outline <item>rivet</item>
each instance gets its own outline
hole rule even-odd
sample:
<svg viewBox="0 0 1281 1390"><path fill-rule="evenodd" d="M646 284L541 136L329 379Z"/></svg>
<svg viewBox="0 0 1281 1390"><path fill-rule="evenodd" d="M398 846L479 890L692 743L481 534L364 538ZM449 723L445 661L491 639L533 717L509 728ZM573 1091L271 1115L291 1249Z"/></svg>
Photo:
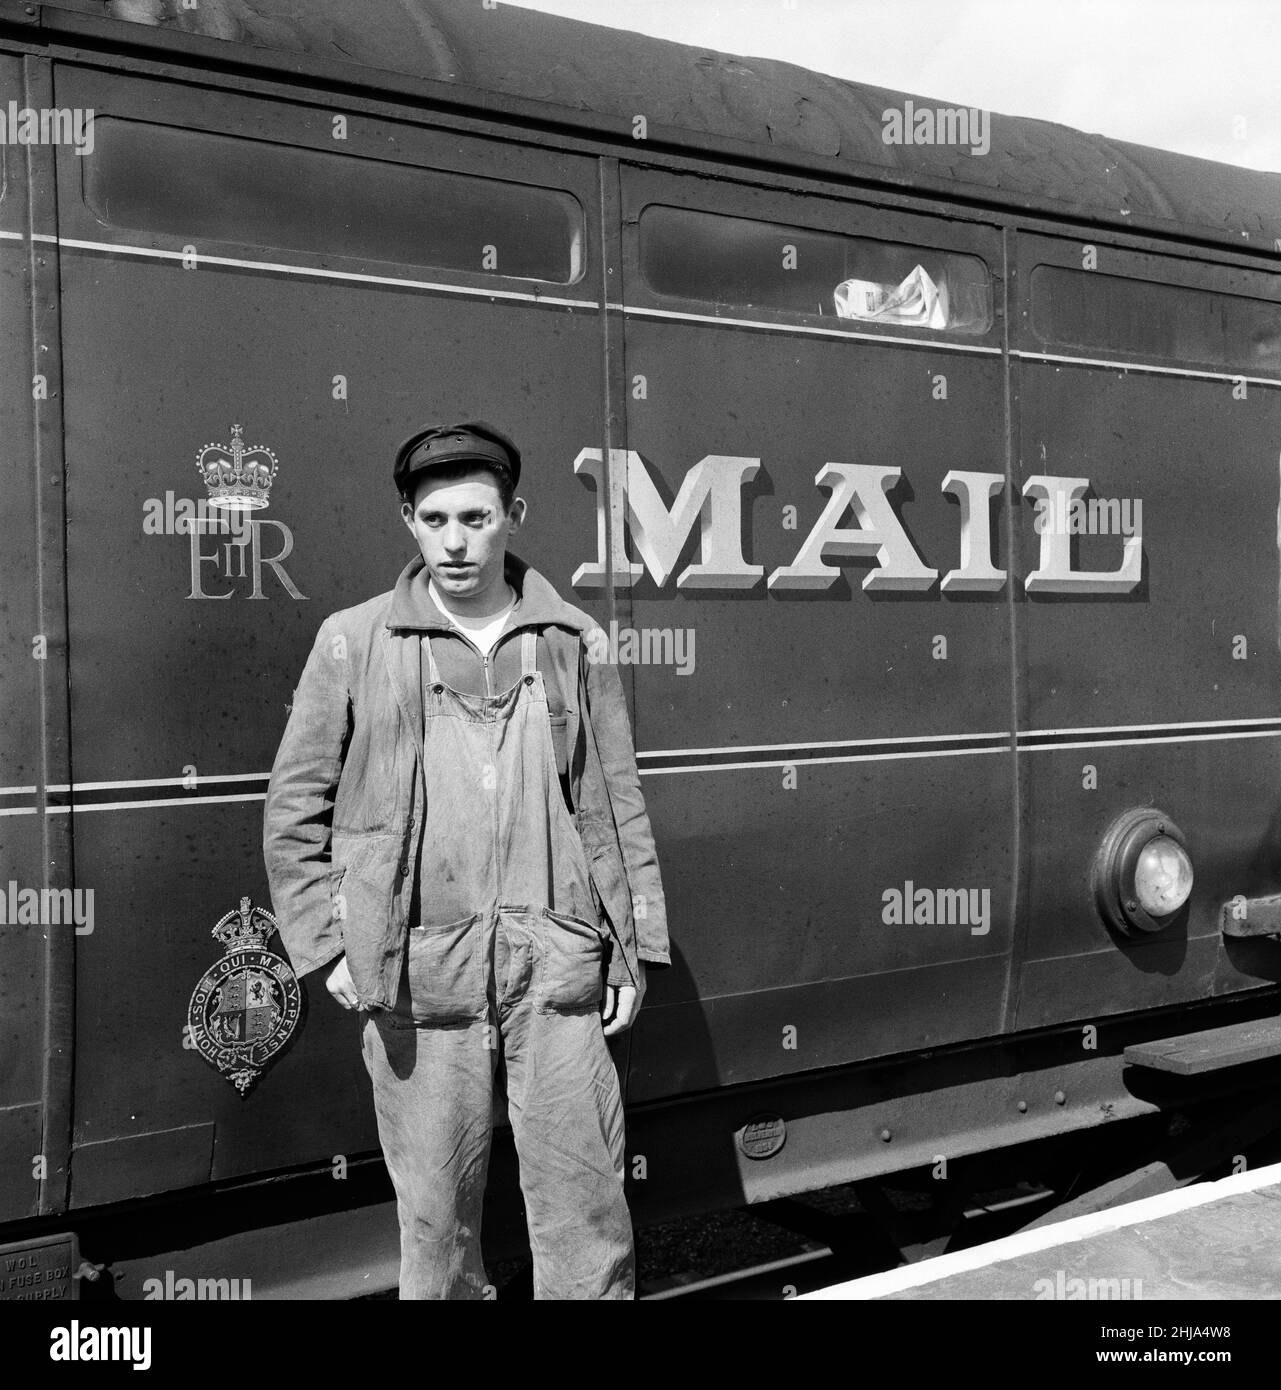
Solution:
<svg viewBox="0 0 1281 1390"><path fill-rule="evenodd" d="M892 1133L888 1128L881 1131L880 1136L883 1141L889 1143L892 1139Z"/></svg>
<svg viewBox="0 0 1281 1390"><path fill-rule="evenodd" d="M1157 830L1158 834L1165 834L1166 826L1164 822L1159 822L1157 826Z"/></svg>
<svg viewBox="0 0 1281 1390"><path fill-rule="evenodd" d="M1026 1101L1020 1100L1017 1104L1017 1108L1021 1114L1026 1112L1028 1108Z"/></svg>
<svg viewBox="0 0 1281 1390"><path fill-rule="evenodd" d="M1126 907L1128 911L1133 911L1137 910L1138 905L1136 900L1127 900Z"/></svg>
<svg viewBox="0 0 1281 1390"><path fill-rule="evenodd" d="M1063 1105L1066 1103L1066 1098L1065 1093L1061 1090L1055 1091L1054 1099L1056 1104Z"/></svg>

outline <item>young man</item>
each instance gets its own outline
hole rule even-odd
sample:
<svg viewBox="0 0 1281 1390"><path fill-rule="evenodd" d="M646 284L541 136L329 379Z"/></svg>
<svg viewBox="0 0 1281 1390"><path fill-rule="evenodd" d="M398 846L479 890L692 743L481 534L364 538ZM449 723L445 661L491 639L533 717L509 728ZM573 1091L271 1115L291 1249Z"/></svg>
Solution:
<svg viewBox="0 0 1281 1390"><path fill-rule="evenodd" d="M385 1159L395 1187L401 1226L401 1298L482 1298L486 1288L479 1243L496 1071L501 1068L520 1165L538 1298L630 1298L635 1294L632 1233L624 1196L623 1114L618 1081L604 1037L630 1027L645 991L645 964L669 964L663 893L618 671L588 658L600 649L597 625L507 549L527 511L514 492L522 464L515 443L483 421L420 430L401 445L392 470L404 520L422 552L402 572L394 590L325 620L301 677L265 799L264 852L279 931L299 975L328 965L327 989L344 1008L364 1011L362 1038Z"/></svg>

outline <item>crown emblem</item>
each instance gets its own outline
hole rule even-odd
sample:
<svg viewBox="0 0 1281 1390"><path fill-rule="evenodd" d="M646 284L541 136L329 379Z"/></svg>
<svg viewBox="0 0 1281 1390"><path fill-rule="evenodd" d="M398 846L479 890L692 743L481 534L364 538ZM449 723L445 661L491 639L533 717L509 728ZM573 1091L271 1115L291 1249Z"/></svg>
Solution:
<svg viewBox="0 0 1281 1390"><path fill-rule="evenodd" d="M224 915L213 928L211 933L223 946L226 952L248 949L260 950L266 947L267 941L277 929L275 918L271 913L259 907L254 907L249 896L241 896L239 908Z"/></svg>
<svg viewBox="0 0 1281 1390"><path fill-rule="evenodd" d="M238 908L222 916L211 932L223 948L223 956L203 974L190 999L186 1035L192 1047L234 1084L242 1096L249 1091L270 1062L289 1042L301 1018L302 998L297 979L287 960L267 948L267 942L278 926L272 913L254 906L249 896L241 896Z"/></svg>
<svg viewBox="0 0 1281 1390"><path fill-rule="evenodd" d="M245 446L241 425L235 424L230 445L210 442L197 454L197 467L207 487L210 506L233 511L264 509L269 503L270 491L278 466L277 460L272 450L262 445Z"/></svg>

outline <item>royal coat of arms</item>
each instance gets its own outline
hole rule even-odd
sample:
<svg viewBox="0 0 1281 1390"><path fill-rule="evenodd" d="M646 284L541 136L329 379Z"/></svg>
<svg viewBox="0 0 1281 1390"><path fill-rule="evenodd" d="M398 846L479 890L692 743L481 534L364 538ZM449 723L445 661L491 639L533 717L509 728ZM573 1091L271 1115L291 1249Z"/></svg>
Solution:
<svg viewBox="0 0 1281 1390"><path fill-rule="evenodd" d="M292 968L284 958L267 949L267 941L277 929L273 914L253 906L250 897L241 897L239 909L226 914L211 931L222 945L225 954L201 977L189 1004L188 1031L196 1050L229 1079L243 1095L292 1036L301 1015L301 991Z"/></svg>

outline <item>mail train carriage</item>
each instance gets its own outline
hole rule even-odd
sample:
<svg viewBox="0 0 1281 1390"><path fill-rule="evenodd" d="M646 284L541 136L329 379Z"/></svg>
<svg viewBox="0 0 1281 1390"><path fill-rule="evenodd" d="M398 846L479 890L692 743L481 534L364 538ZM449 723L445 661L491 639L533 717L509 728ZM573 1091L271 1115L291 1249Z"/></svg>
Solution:
<svg viewBox="0 0 1281 1390"><path fill-rule="evenodd" d="M252 1278L255 1294L358 1287L396 1237L353 1025L308 978L299 1005L266 958L203 1014L192 998L268 907L260 847L262 793L298 674L323 616L390 587L411 552L387 477L391 447L417 420L485 415L521 440L531 516L517 551L603 624L619 655L668 897L674 956L616 1054L628 1097L631 1201L641 1222L858 1180L871 1185L949 1160L953 1191L1036 1169L1058 1200L1104 1203L1142 1166L1177 1182L1269 1141L1278 972L1277 511L1281 394L1281 193L1274 178L995 116L988 151L882 141L881 112L906 98L765 61L730 58L512 10L397 2L371 32L357 0L291 6L203 0L198 9L67 0L0 15L0 70L19 107L68 113L61 143L23 143L11 113L0 212L6 532L0 555L6 725L0 795L5 925L0 928L0 1237L12 1242L70 1230L129 1298L158 1270ZM1127 503L1128 535L1042 525L1048 507L1089 501ZM510 1146L497 1146L492 1231L497 1249L515 1226ZM207 509L240 469L244 510Z"/></svg>

